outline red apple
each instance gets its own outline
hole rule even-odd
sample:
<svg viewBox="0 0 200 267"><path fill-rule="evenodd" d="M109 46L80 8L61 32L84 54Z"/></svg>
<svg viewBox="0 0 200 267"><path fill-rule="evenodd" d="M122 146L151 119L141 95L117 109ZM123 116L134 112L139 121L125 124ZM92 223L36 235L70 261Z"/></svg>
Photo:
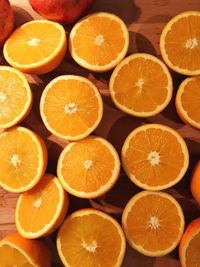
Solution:
<svg viewBox="0 0 200 267"><path fill-rule="evenodd" d="M89 7L94 1L95 0L29 0L30 3L32 7L36 12L42 16L47 19L56 21L60 22L71 23L75 22L78 18L84 14Z"/></svg>
<svg viewBox="0 0 200 267"><path fill-rule="evenodd" d="M12 31L14 26L14 16L12 8L8 0L0 0L0 48L4 43L5 41L8 37Z"/></svg>

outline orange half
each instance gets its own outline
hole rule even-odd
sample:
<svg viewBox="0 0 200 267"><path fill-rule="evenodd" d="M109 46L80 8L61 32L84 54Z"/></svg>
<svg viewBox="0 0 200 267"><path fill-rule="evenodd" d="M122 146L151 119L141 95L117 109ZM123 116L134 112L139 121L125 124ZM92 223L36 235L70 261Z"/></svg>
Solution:
<svg viewBox="0 0 200 267"><path fill-rule="evenodd" d="M73 141L82 139L87 136L96 129L100 122L102 117L103 111L103 104L101 96L98 90L94 84L87 79L83 77L71 75L64 75L56 78L51 81L46 87L42 94L40 104L40 111L42 119L44 123L48 130L56 136L68 140Z"/></svg>
<svg viewBox="0 0 200 267"><path fill-rule="evenodd" d="M126 139L122 148L122 164L125 171L129 178L138 186L144 189L157 191L171 187L180 181L186 173L189 163L189 154L187 146L183 138L174 130L166 126L158 124L146 124L133 130Z"/></svg>
<svg viewBox="0 0 200 267"><path fill-rule="evenodd" d="M200 77L190 77L192 78L187 78L183 81L179 87L176 97L176 108L179 115L182 120L188 124L198 129L200 129Z"/></svg>
<svg viewBox="0 0 200 267"><path fill-rule="evenodd" d="M117 221L107 214L97 210L93 209L82 209L84 210L79 210L73 213L66 219L64 223L61 227L58 233L57 240L57 249L60 257L65 267L66 266L75 267L79 266L86 267L95 267L93 266L103 267L107 266L114 267L120 267L122 263L125 251L126 245L124 234L120 226Z"/></svg>
<svg viewBox="0 0 200 267"><path fill-rule="evenodd" d="M126 206L123 212L122 219L122 225L129 243L133 248L142 254L153 257L160 257L166 255L175 249L179 243L183 233L184 229L184 215L182 210L179 204L173 197L166 193L162 192L154 192L144 191L133 196Z"/></svg>
<svg viewBox="0 0 200 267"><path fill-rule="evenodd" d="M126 58L116 67L111 76L109 86L111 96L114 103L119 109L131 115L139 117L148 117L153 116L161 112L169 103L172 97L173 88L172 79L168 69L163 62L154 56L148 54L142 53L136 53Z"/></svg>
<svg viewBox="0 0 200 267"><path fill-rule="evenodd" d="M172 69L177 72L184 75L200 75L200 60L199 56L200 52L200 30L199 32L200 24L200 11L187 11L177 15L168 22L165 26L160 37L160 48L162 56L167 65Z"/></svg>
<svg viewBox="0 0 200 267"><path fill-rule="evenodd" d="M73 58L78 64L87 69L98 72L104 72L109 70L115 67L125 56L128 50L129 42L129 35L128 30L124 22L117 16L110 13L100 12L89 15L81 20L75 25L70 33L69 39L70 45L70 51Z"/></svg>

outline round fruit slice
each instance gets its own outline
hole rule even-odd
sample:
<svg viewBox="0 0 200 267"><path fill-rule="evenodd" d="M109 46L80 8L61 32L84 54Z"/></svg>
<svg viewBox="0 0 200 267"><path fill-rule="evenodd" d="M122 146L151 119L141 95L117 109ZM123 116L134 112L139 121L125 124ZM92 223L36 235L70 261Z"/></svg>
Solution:
<svg viewBox="0 0 200 267"><path fill-rule="evenodd" d="M177 72L181 74L188 75L200 75L200 62L199 58L200 48L200 34L199 30L200 26L200 11L186 11L176 16L170 20L164 28L161 35L160 40L160 48L162 56L167 65L172 69Z"/></svg>
<svg viewBox="0 0 200 267"><path fill-rule="evenodd" d="M147 256L156 257L164 256L174 250L179 243L183 233L184 229L184 217L183 212L179 204L173 197L166 193L160 192L154 192L144 191L133 196L126 206L123 213L122 218L122 224L127 238L130 245L139 252Z"/></svg>
<svg viewBox="0 0 200 267"><path fill-rule="evenodd" d="M17 28L5 43L3 51L5 58L9 64L15 68L27 73L36 74L43 74L51 71L59 65L63 59L66 52L67 43L66 38L66 34L64 28L60 24L46 20L33 20Z"/></svg>
<svg viewBox="0 0 200 267"><path fill-rule="evenodd" d="M182 267L199 267L200 265L200 255L199 251L200 245L200 218L198 218L190 223L186 229L186 230L181 240L179 248L179 256L181 263Z"/></svg>
<svg viewBox="0 0 200 267"><path fill-rule="evenodd" d="M47 150L45 145L43 141L40 137L30 130L26 128L22 127L15 127L1 133L0 136L0 185L6 190L12 192L23 192L28 190L35 186L39 181L42 177L45 171L47 163Z"/></svg>
<svg viewBox="0 0 200 267"><path fill-rule="evenodd" d="M104 72L109 70L115 67L125 56L128 50L129 42L129 35L127 27L124 23L120 18L113 14L101 12L99 13L95 13L84 18L77 23L73 28L70 34L69 40L70 44L70 51L73 58L78 64L87 69L98 72Z"/></svg>
<svg viewBox="0 0 200 267"><path fill-rule="evenodd" d="M57 247L59 255L65 267L74 267L78 266L87 267L95 266L102 267L109 266L116 267L120 267L122 263L125 251L126 245L124 234L120 226L117 221L107 214L94 209L84 209L75 212L69 216L61 227L58 234L57 241Z"/></svg>
<svg viewBox="0 0 200 267"><path fill-rule="evenodd" d="M102 138L98 137L89 137L85 139L77 142L69 143L62 152L60 156L58 161L57 172L58 177L63 186L67 191L73 195L83 198L96 198L110 190L118 179L120 170L120 161L116 150L109 142Z"/></svg>
<svg viewBox="0 0 200 267"><path fill-rule="evenodd" d="M122 149L122 164L125 171L129 178L138 186L144 189L151 190L160 190L168 188L179 182L184 176L189 164L189 153L184 139L174 130L166 126L158 124L147 124L142 126L141 126L132 131L126 139Z"/></svg>
<svg viewBox="0 0 200 267"><path fill-rule="evenodd" d="M0 91L0 128L8 128L15 125L23 120L29 113L31 109L32 103L32 93L29 85L24 75L18 71L13 68L6 66L0 66L0 82L1 86Z"/></svg>
<svg viewBox="0 0 200 267"><path fill-rule="evenodd" d="M101 96L98 90L94 84L87 79L83 77L71 75L64 75L58 77L54 79L48 84L43 92L40 103L40 111L42 119L45 125L50 132L59 137L64 139L73 141L82 139L87 136L96 129L100 122L102 117L103 111L103 105Z"/></svg>
<svg viewBox="0 0 200 267"><path fill-rule="evenodd" d="M20 195L17 203L16 210L16 224L18 231L23 237L28 238L37 238L51 233L57 229L65 218L69 206L67 194L56 177L50 174L45 174L39 183L32 189Z"/></svg>
<svg viewBox="0 0 200 267"><path fill-rule="evenodd" d="M51 253L49 248L46 244L46 243L40 240L31 240L25 239L22 237L16 232L7 236L0 241L0 266L5 267L15 266L17 267L21 266L32 267L50 267L52 259L51 258Z"/></svg>
<svg viewBox="0 0 200 267"><path fill-rule="evenodd" d="M176 97L176 108L179 115L182 120L186 123L198 129L200 129L200 77L190 77L192 78L187 78L183 81L179 87Z"/></svg>
<svg viewBox="0 0 200 267"><path fill-rule="evenodd" d="M149 117L157 114L163 110L169 103L172 97L173 88L171 75L170 75L169 71L163 62L157 58L151 55L143 53L137 53L130 56L125 59L116 67L111 76L109 86L112 99L116 106L121 110L131 115L139 117Z"/></svg>
<svg viewBox="0 0 200 267"><path fill-rule="evenodd" d="M199 160L194 170L191 178L191 182L190 186L191 188L191 192L194 198L199 205L200 205L200 162Z"/></svg>

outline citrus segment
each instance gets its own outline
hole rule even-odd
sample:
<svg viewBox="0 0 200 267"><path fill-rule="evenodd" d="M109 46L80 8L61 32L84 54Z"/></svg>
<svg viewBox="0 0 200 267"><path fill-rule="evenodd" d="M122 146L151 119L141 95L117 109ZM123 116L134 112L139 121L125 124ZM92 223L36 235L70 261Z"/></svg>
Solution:
<svg viewBox="0 0 200 267"><path fill-rule="evenodd" d="M72 214L67 218L62 226L59 231L57 239L57 247L59 255L64 265L72 267L80 266L85 267L97 266L102 267L120 267L124 256L126 244L123 232L118 222L108 215L104 213L94 209L86 209L77 211Z"/></svg>
<svg viewBox="0 0 200 267"><path fill-rule="evenodd" d="M101 12L99 13L95 13L84 18L77 23L73 28L71 32L69 37L71 54L74 60L80 65L90 70L98 72L102 72L107 71L115 67L125 56L128 50L129 42L129 35L127 27L121 19L115 15L109 13Z"/></svg>
<svg viewBox="0 0 200 267"><path fill-rule="evenodd" d="M188 124L198 129L200 129L200 77L190 77L192 78L187 78L183 81L179 87L176 97L176 108L179 115L182 120Z"/></svg>
<svg viewBox="0 0 200 267"><path fill-rule="evenodd" d="M130 245L139 252L147 256L157 257L165 255L171 252L178 244L182 236L184 229L184 217L183 212L180 206L176 200L168 194L161 192L154 192L144 191L133 196L126 206L123 213L122 218L122 223L125 233Z"/></svg>
<svg viewBox="0 0 200 267"><path fill-rule="evenodd" d="M24 24L14 31L5 44L3 51L5 58L9 64L15 68L27 73L42 74L49 72L56 68L61 62L64 57L66 50L66 34L64 28L60 24L46 20L34 20Z"/></svg>
<svg viewBox="0 0 200 267"><path fill-rule="evenodd" d="M117 153L115 149L109 142L102 138L93 136L77 142L69 143L62 152L60 156L58 161L57 172L59 178L64 188L70 193L76 196L84 198L94 198L99 196L105 193L110 190L117 180L119 176L120 168L120 161Z"/></svg>
<svg viewBox="0 0 200 267"><path fill-rule="evenodd" d="M0 128L8 128L15 125L24 119L29 113L31 108L32 100L32 93L28 83L24 75L18 71L10 67L6 66L0 66L0 82L1 86L0 91Z"/></svg>
<svg viewBox="0 0 200 267"><path fill-rule="evenodd" d="M45 145L43 141L40 137L30 130L24 127L16 127L8 130L0 134L0 184L5 190L13 192L22 192L26 191L30 189L36 185L43 175L45 171L47 163L47 150Z"/></svg>
<svg viewBox="0 0 200 267"><path fill-rule="evenodd" d="M0 241L0 266L3 267L17 266L32 267L50 267L52 259L51 258L51 254L50 250L47 245L43 241L39 240L29 240L22 237L17 232L9 235L4 238Z"/></svg>
<svg viewBox="0 0 200 267"><path fill-rule="evenodd" d="M176 16L169 21L164 28L161 35L160 40L160 48L162 56L167 65L172 69L177 72L181 74L188 75L200 75L200 61L199 57L200 49L200 34L199 30L200 26L200 11L186 11Z"/></svg>
<svg viewBox="0 0 200 267"><path fill-rule="evenodd" d="M122 164L125 171L128 176L135 184L144 189L151 190L161 190L172 186L180 181L184 176L189 164L189 153L184 139L174 130L166 126L158 124L147 124L137 128L131 132L125 141L122 150Z"/></svg>
<svg viewBox="0 0 200 267"><path fill-rule="evenodd" d="M19 232L23 237L28 238L36 238L47 235L55 230L62 222L67 212L68 208L68 198L67 194L62 187L57 178L50 174L46 174L37 185L32 189L25 193L21 194L18 200L16 210L16 225Z"/></svg>
<svg viewBox="0 0 200 267"><path fill-rule="evenodd" d="M44 123L48 130L57 136L67 140L78 140L83 138L89 135L97 127L101 120L103 112L103 105L100 93L93 83L87 79L83 77L70 75L66 75L57 77L48 84L43 92L40 103L40 112Z"/></svg>
<svg viewBox="0 0 200 267"><path fill-rule="evenodd" d="M182 267L199 267L200 265L200 256L199 252L200 242L200 218L196 218L198 219L192 221L188 226L181 240L179 248L179 255Z"/></svg>
<svg viewBox="0 0 200 267"><path fill-rule="evenodd" d="M137 53L130 56L125 59L116 67L111 76L109 87L111 96L113 101L117 107L128 114L140 117L147 117L155 115L162 111L169 103L172 97L172 93L173 89L172 80L171 76L167 68L163 62L157 58L151 55L142 53Z"/></svg>

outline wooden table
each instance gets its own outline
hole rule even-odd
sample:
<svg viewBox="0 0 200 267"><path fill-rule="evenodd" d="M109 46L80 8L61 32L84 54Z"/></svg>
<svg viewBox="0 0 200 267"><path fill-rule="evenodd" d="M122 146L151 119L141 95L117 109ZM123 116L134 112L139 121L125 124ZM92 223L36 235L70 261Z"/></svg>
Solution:
<svg viewBox="0 0 200 267"><path fill-rule="evenodd" d="M120 151L123 142L128 133L136 127L142 124L151 122L164 124L170 126L178 131L185 139L190 151L190 166L188 171L183 180L176 186L168 190L179 202L183 208L187 223L200 215L200 210L195 203L190 193L189 186L189 180L192 168L200 158L200 132L190 127L183 124L176 113L174 103L174 97L169 105L161 114L149 119L140 119L129 116L116 109L110 99L108 91L108 84L110 73L102 74L95 74L81 68L71 59L68 53L59 68L47 75L43 75L39 77L27 75L29 81L34 94L34 104L33 109L28 117L22 124L39 133L43 138L48 146L49 156L48 172L55 173L57 160L60 153L65 143L51 135L43 125L38 110L38 105L41 93L46 84L55 77L62 74L78 74L87 77L97 85L101 92L104 102L104 114L102 122L95 132L95 134L106 138ZM112 12L120 16L127 23L130 33L130 42L129 54L137 52L145 52L160 56L159 45L159 37L164 24L172 17L180 12L188 10L200 10L200 0L97 0L90 12L99 11L105 11ZM104 210L120 220L122 210L128 200L135 192L140 191L128 179L121 171L121 176L117 184L107 195L100 199L93 201L79 199L74 197L70 197L70 212L79 208L91 206ZM160 258L151 258L145 257L128 247L124 261L123 267L180 267L177 250L167 256ZM14 215L16 202L18 195L5 192L4 190L0 189L0 238L15 230ZM14 8L17 26L34 18L40 18L31 8L27 0L10 0ZM173 73L174 83L174 96L180 83L185 77ZM56 255L54 242L56 233L49 240L55 253L54 260L54 266L62 266ZM1 64L7 64L1 55L0 60ZM65 29L69 31L70 27Z"/></svg>

